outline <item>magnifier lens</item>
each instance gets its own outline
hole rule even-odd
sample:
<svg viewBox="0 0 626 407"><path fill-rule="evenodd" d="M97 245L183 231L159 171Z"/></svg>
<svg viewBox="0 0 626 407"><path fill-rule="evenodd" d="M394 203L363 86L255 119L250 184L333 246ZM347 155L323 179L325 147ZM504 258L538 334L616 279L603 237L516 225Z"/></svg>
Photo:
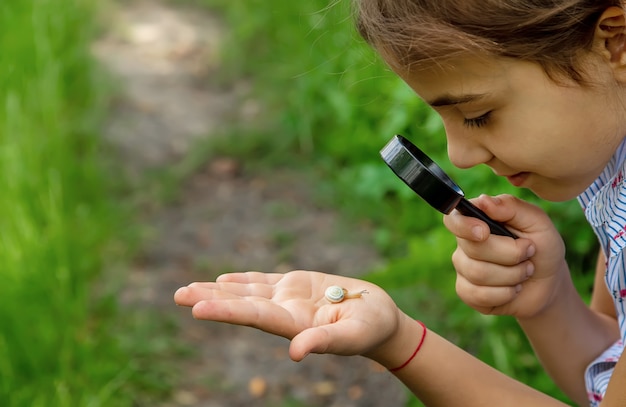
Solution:
<svg viewBox="0 0 626 407"><path fill-rule="evenodd" d="M450 213L465 195L459 186L451 180L447 174L433 161L418 148L405 138L401 136L395 136L380 152L383 159L397 176L434 208L445 214Z"/></svg>

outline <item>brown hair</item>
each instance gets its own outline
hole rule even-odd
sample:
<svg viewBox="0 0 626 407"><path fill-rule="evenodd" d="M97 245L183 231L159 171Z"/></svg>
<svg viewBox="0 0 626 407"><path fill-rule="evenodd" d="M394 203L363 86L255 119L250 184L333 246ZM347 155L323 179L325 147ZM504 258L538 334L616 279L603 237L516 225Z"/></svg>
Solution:
<svg viewBox="0 0 626 407"><path fill-rule="evenodd" d="M590 49L596 24L602 13L611 6L622 7L622 0L355 0L356 26L361 35L391 64L396 64L403 69L413 69L440 63L448 58L468 54L491 55L517 58L540 64L549 75L562 74L578 82L584 82L579 56L581 51Z"/></svg>

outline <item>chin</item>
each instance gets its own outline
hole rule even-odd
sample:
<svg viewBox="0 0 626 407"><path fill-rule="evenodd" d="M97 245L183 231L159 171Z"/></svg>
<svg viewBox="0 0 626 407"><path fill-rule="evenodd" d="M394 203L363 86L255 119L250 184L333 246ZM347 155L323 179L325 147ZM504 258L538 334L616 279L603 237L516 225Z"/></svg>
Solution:
<svg viewBox="0 0 626 407"><path fill-rule="evenodd" d="M543 188L539 187L533 187L527 188L531 191L537 196L542 199L552 202L563 202L571 200L577 198L579 194L583 192L586 188L579 190L578 189L574 190L569 188L560 188L552 186Z"/></svg>

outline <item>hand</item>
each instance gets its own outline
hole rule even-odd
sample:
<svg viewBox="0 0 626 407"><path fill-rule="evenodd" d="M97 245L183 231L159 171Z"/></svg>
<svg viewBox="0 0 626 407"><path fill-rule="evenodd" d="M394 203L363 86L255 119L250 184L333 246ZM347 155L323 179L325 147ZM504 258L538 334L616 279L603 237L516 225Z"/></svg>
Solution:
<svg viewBox="0 0 626 407"><path fill-rule="evenodd" d="M174 297L177 304L192 307L193 316L198 319L210 320L254 327L292 340L289 351L291 358L297 362L310 353L329 353L343 355L367 354L375 351L392 338L401 323L403 315L389 296L380 288L364 281L316 272L293 271L285 274L269 274L257 272L237 273L221 275L215 282L197 282L179 289ZM330 285L338 285L352 292L368 290L361 298L347 299L340 303L332 304L325 299L324 292Z"/></svg>
<svg viewBox="0 0 626 407"><path fill-rule="evenodd" d="M482 196L471 201L494 219L504 223L521 238L515 239L489 234L488 226L480 220L462 215L455 211L444 218L444 223L449 230L457 236L457 248L452 258L457 274L456 290L459 296L465 303L485 314L502 314L511 315L521 318L532 317L549 306L558 294L560 285L564 280L570 278L565 258L565 251L563 241L548 217L540 208L509 195L495 197Z"/></svg>

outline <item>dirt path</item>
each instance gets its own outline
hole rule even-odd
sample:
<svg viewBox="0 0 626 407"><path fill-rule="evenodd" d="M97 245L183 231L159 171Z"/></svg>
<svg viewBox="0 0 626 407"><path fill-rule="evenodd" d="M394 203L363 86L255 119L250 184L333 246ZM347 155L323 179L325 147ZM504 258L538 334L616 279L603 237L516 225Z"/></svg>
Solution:
<svg viewBox="0 0 626 407"><path fill-rule="evenodd" d="M170 399L161 401L160 406L343 406L403 406L406 399L405 390L391 375L365 359L314 355L299 363L292 362L287 355L288 342L252 329L192 320L189 310L176 307L171 299L174 289L191 281L208 280L225 271L255 270L283 272L294 268L311 269L346 275L357 275L379 260L364 237L369 233L361 226L343 224L335 213L315 206L302 179L303 174L285 173L260 176L238 171L237 162L219 157L183 182L178 200L147 214L141 227L149 227L151 234L130 273L123 300L125 304L138 304L152 310L154 318L171 318L180 324L174 337L181 345L197 350L191 357L180 360L174 368L184 376ZM211 79L219 68L219 46L225 28L208 13L156 1L137 0L122 3L113 11L110 30L94 47L95 53L120 82L120 94L106 129L106 137L119 150L124 166L132 177L139 179L149 170L173 165L188 153L195 139L212 135L231 118L241 118L247 114L239 109L246 87L237 85L226 89Z"/></svg>

